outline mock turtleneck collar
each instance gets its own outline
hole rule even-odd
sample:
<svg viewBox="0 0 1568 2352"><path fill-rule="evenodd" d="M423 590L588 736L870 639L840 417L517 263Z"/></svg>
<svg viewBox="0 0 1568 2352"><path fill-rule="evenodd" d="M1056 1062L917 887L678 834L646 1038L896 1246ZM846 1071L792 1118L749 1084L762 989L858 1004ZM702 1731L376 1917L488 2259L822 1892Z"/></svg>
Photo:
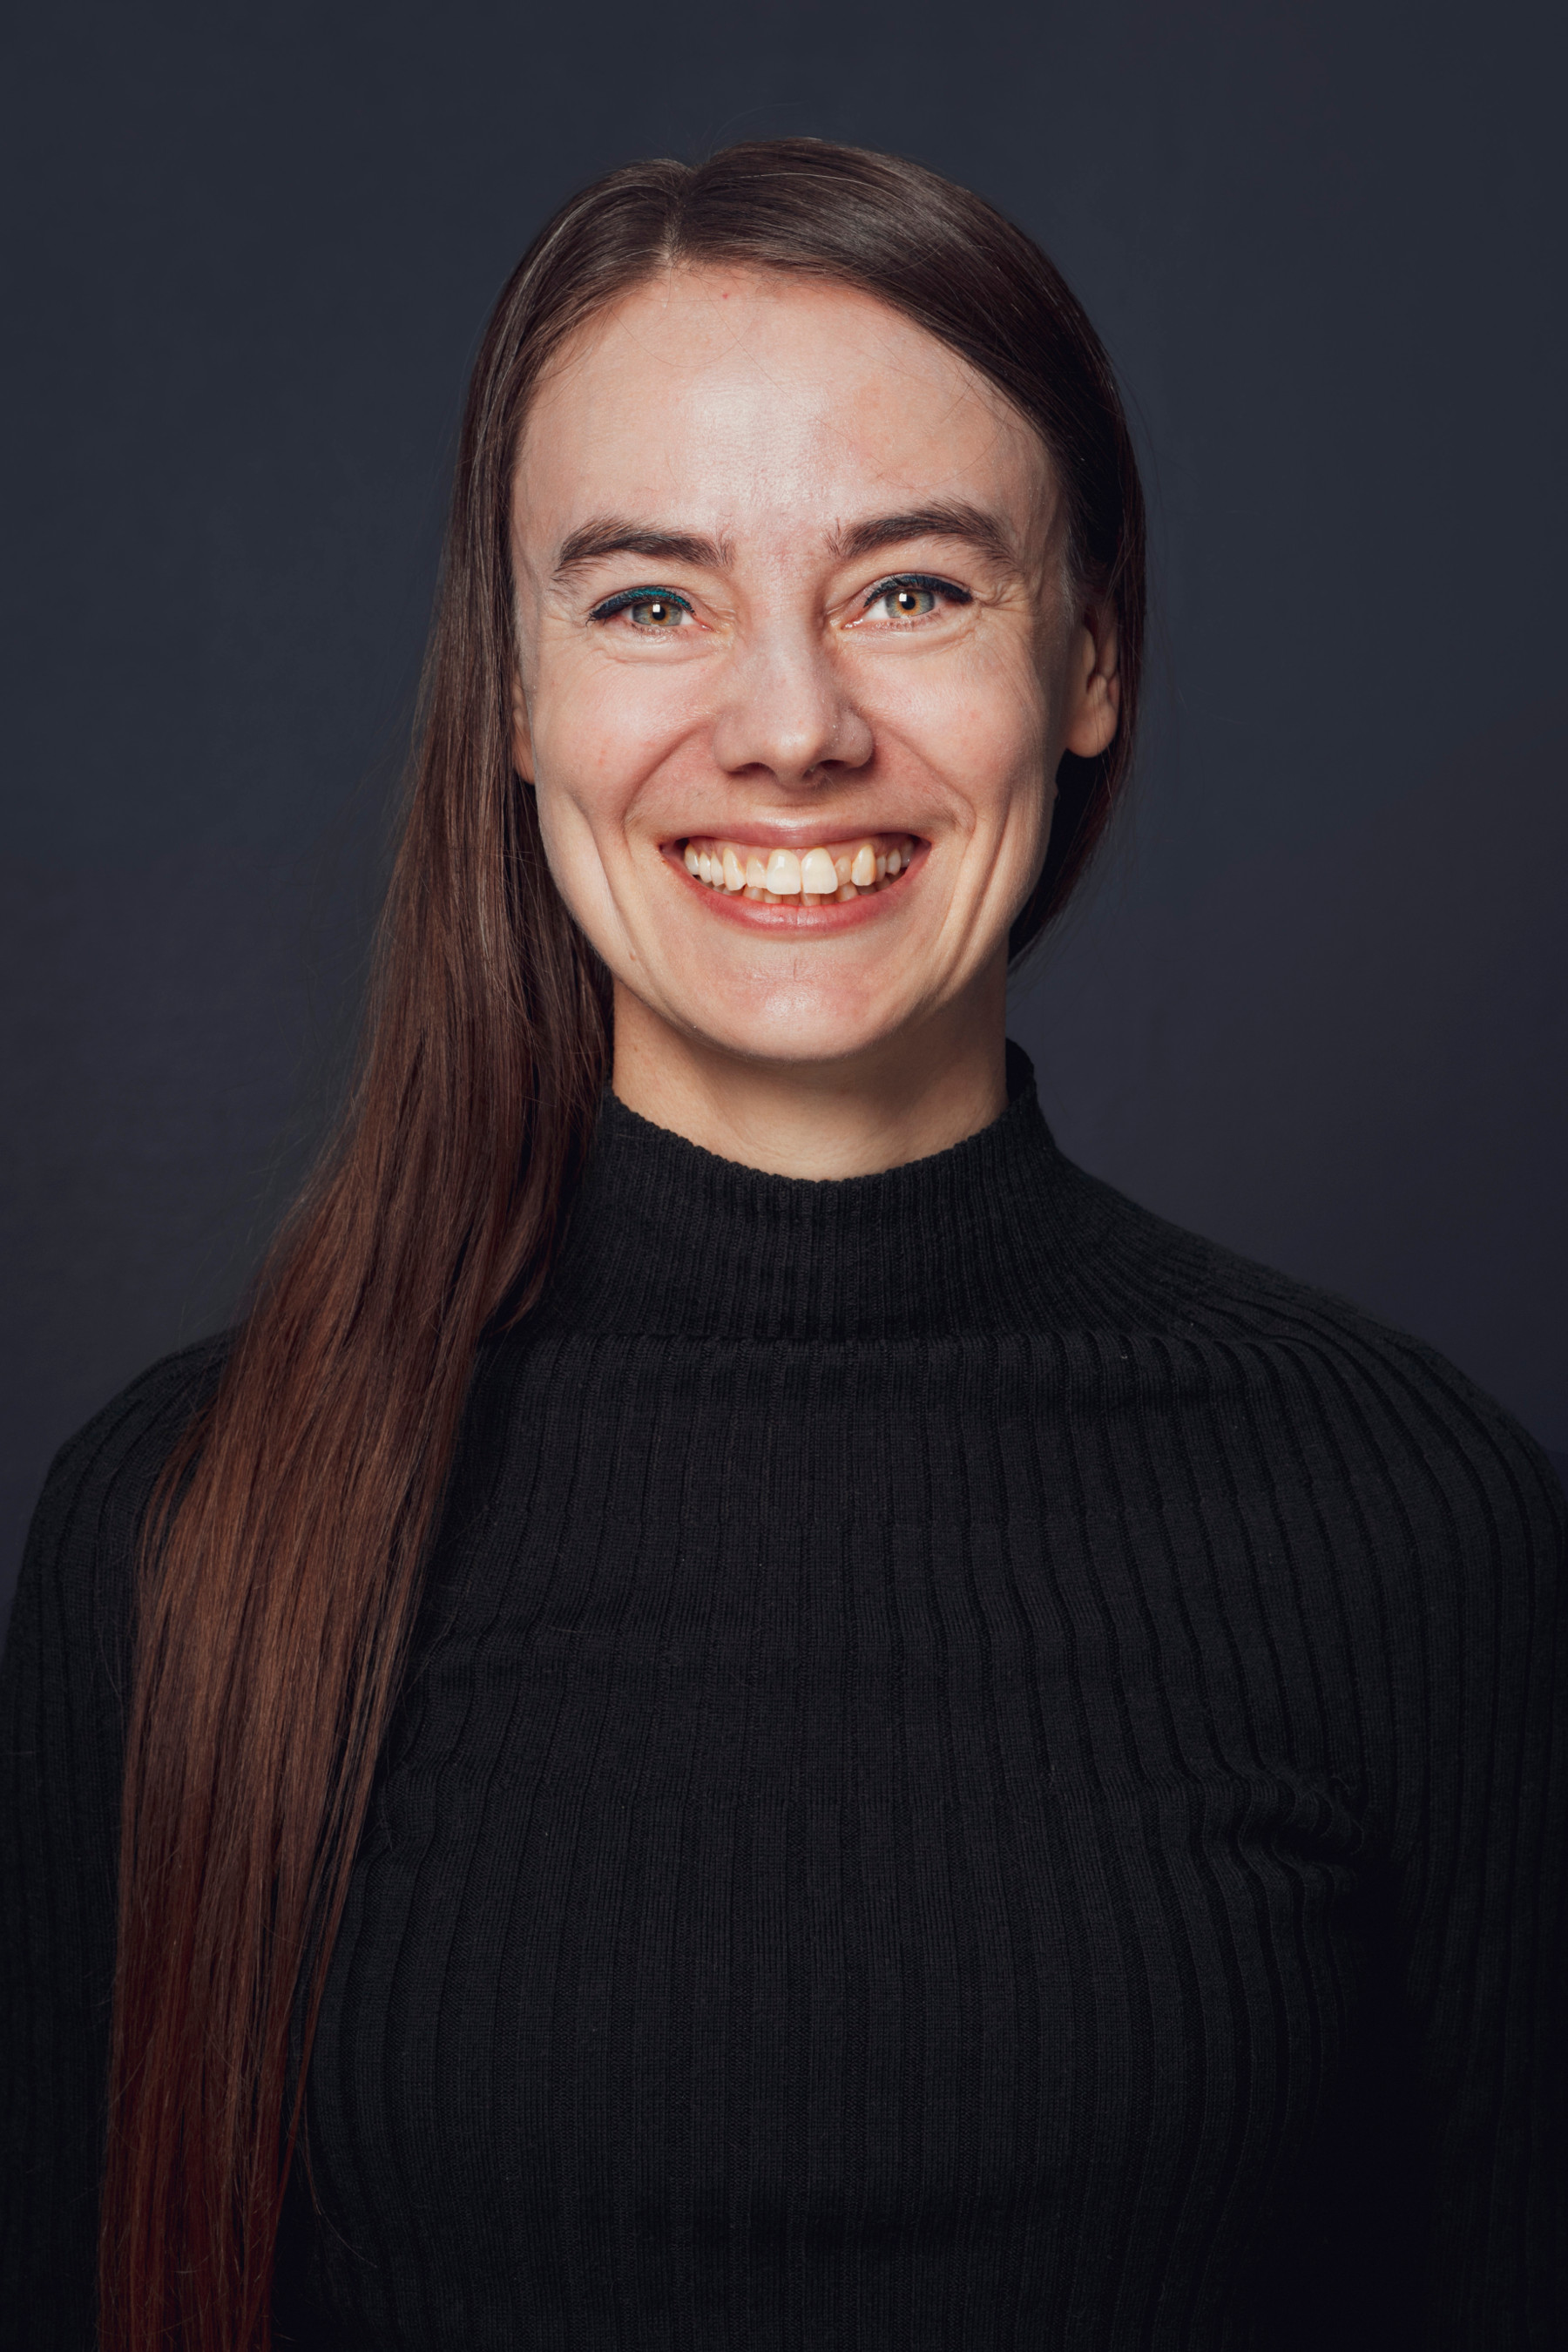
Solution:
<svg viewBox="0 0 1568 2352"><path fill-rule="evenodd" d="M543 1320L585 1331L745 1339L884 1339L1037 1327L1078 1294L1095 1224L1094 1190L1058 1152L1040 1111L1028 1056L1008 1043L1009 1107L992 1125L947 1150L882 1173L838 1181L788 1179L727 1161L646 1120L608 1093L561 1256L540 1309Z"/></svg>

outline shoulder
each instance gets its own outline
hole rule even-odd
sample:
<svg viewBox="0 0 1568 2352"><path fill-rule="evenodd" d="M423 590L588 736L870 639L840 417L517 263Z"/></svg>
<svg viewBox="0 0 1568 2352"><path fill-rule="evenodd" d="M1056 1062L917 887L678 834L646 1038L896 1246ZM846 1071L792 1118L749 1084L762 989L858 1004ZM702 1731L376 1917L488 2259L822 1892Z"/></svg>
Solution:
<svg viewBox="0 0 1568 2352"><path fill-rule="evenodd" d="M1215 1445L1239 1475L1250 1460L1270 1482L1283 1485L1379 1549L1411 1548L1497 1564L1527 1557L1550 1578L1560 1573L1568 1548L1568 1504L1549 1457L1510 1412L1435 1348L1340 1296L1288 1276L1170 1223L1087 1176L1106 1246L1122 1264L1134 1304L1135 1348L1163 1359L1171 1383L1210 1416Z"/></svg>
<svg viewBox="0 0 1568 2352"><path fill-rule="evenodd" d="M35 1516L29 1549L81 1549L133 1538L159 1472L180 1434L214 1392L230 1346L228 1334L209 1338L160 1360L121 1391L60 1447L48 1471Z"/></svg>
<svg viewBox="0 0 1568 2352"><path fill-rule="evenodd" d="M136 1547L143 1515L163 1464L184 1428L214 1392L230 1342L225 1334L197 1343L156 1362L108 1403L61 1447L50 1466L31 1523L6 1643L6 1664L15 1667L19 1649L89 1652L103 1664L128 1631Z"/></svg>
<svg viewBox="0 0 1568 2352"><path fill-rule="evenodd" d="M90 2339L92 2258L115 1949L119 1839L131 1621L137 1541L145 1506L171 1447L215 1384L226 1349L216 1340L157 1363L96 1415L57 1454L34 1517L0 1668L0 2001L7 2042L0 2098L0 2200L9 2223L0 2270L29 2342Z"/></svg>

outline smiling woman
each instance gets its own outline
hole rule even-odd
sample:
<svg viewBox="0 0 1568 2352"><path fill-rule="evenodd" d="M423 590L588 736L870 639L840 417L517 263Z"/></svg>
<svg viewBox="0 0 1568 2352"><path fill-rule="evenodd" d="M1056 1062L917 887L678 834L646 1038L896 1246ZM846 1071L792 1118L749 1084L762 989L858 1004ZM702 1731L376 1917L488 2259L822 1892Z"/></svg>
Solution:
<svg viewBox="0 0 1568 2352"><path fill-rule="evenodd" d="M1083 312L1039 249L977 198L895 158L787 142L616 173L547 225L500 298L471 385L412 791L356 1094L237 1333L151 1371L61 1454L38 1511L3 1671L5 2027L14 2041L4 2305L29 2347L1516 2347L1564 2341L1563 1496L1507 1416L1414 1340L1151 1218L1060 1157L1004 1024L1006 979L1090 857L1130 759L1142 634L1142 505L1111 371Z"/></svg>
<svg viewBox="0 0 1568 2352"><path fill-rule="evenodd" d="M536 790L542 840L557 887L616 982L616 1094L631 1107L725 1157L794 1176L848 1176L929 1155L982 1127L1005 1107L1002 1024L1010 929L1040 877L1063 754L1095 761L1117 736L1121 685L1115 612L1073 576L1067 502L1039 433L990 379L921 327L857 287L711 261L666 271L593 318L561 350L530 406L510 500L519 647L514 745L518 773Z"/></svg>

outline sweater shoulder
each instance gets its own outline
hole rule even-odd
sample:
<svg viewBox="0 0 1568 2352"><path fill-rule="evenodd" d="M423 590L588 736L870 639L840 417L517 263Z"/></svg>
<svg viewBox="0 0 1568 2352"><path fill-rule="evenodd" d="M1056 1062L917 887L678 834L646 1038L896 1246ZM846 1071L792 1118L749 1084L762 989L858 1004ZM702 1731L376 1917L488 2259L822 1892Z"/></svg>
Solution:
<svg viewBox="0 0 1568 2352"><path fill-rule="evenodd" d="M45 2347L93 2341L94 2246L114 1954L120 1807L137 1538L147 1503L172 1447L215 1383L226 1346L211 1340L155 1364L90 1420L56 1455L33 1519L0 1668L0 2012L4 2013L7 2061L0 2068L0 2296L17 2330L4 2339Z"/></svg>
<svg viewBox="0 0 1568 2352"><path fill-rule="evenodd" d="M1246 1406L1278 1454L1294 1453L1320 1475L1394 1491L1402 1507L1416 1497L1456 1525L1526 1533L1559 1563L1568 1555L1568 1503L1551 1459L1511 1412L1435 1347L1341 1295L1279 1270L1165 1220L1092 1176L1080 1177L1096 1202L1103 1254L1117 1264L1132 1328L1223 1405L1227 1396Z"/></svg>
<svg viewBox="0 0 1568 2352"><path fill-rule="evenodd" d="M6 1643L7 1664L15 1649L39 1641L47 1626L71 1648L88 1643L102 1664L128 1633L137 1544L144 1513L163 1465L182 1433L215 1391L231 1341L221 1335L199 1341L157 1361L107 1403L60 1447L48 1470L31 1521Z"/></svg>

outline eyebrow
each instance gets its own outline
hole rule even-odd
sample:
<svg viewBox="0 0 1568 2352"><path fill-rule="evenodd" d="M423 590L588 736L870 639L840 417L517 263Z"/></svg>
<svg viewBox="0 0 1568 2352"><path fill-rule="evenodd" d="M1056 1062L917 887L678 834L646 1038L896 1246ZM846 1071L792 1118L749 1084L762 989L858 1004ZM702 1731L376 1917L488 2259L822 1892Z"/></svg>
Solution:
<svg viewBox="0 0 1568 2352"><path fill-rule="evenodd" d="M556 579L563 579L609 555L627 553L711 570L726 570L733 556L729 546L696 535L666 530L616 517L595 519L569 535L563 544L555 567Z"/></svg>
<svg viewBox="0 0 1568 2352"><path fill-rule="evenodd" d="M831 543L835 553L847 561L919 538L945 538L965 543L1004 565L1017 562L1012 538L999 517L964 501L941 501L930 506L868 519L837 530Z"/></svg>
<svg viewBox="0 0 1568 2352"><path fill-rule="evenodd" d="M943 538L965 543L994 561L1008 565L1017 561L1011 536L999 517L965 501L939 501L930 506L868 518L836 530L828 541L832 553L844 562L921 538ZM616 516L593 520L570 534L562 546L554 571L559 581L611 555L630 554L720 572L731 567L734 550L727 543Z"/></svg>

